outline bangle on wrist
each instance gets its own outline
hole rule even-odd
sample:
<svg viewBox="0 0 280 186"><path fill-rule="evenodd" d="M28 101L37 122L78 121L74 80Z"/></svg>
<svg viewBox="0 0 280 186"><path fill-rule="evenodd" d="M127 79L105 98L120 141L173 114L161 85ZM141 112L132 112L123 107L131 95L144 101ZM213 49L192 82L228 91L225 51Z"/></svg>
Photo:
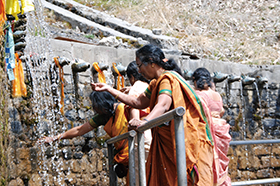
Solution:
<svg viewBox="0 0 280 186"><path fill-rule="evenodd" d="M147 123L149 120L145 118L142 120L145 120Z"/></svg>
<svg viewBox="0 0 280 186"><path fill-rule="evenodd" d="M115 99L117 99L120 93L118 93L115 97Z"/></svg>

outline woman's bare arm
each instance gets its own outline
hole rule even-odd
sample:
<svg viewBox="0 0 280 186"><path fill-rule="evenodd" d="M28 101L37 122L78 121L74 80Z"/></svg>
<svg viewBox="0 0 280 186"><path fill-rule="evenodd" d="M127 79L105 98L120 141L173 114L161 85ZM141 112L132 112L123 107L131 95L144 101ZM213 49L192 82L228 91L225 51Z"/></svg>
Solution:
<svg viewBox="0 0 280 186"><path fill-rule="evenodd" d="M165 94L160 94L158 97L158 102L150 113L145 119L150 120L151 120L155 118L160 116L170 109L172 103L172 99L169 95ZM147 122L142 120L137 119L133 119L129 121L129 129L135 129L133 128L138 127L146 123Z"/></svg>
<svg viewBox="0 0 280 186"><path fill-rule="evenodd" d="M106 91L113 95L115 98L124 103L134 108L141 109L147 108L149 105L149 100L144 93L141 94L137 97L132 96L121 92L106 84L102 83L94 83L90 85L92 85L92 89L96 91Z"/></svg>
<svg viewBox="0 0 280 186"><path fill-rule="evenodd" d="M45 143L50 143L57 140L62 139L71 139L78 136L81 136L94 129L90 124L91 123L87 122L83 124L83 125L75 127L61 134L59 134L53 137L46 137L42 139Z"/></svg>

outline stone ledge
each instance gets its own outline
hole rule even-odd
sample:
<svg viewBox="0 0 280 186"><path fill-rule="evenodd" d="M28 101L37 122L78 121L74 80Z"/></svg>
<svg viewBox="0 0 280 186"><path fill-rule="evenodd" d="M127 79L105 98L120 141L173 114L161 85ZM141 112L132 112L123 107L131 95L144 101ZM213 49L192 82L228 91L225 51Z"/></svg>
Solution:
<svg viewBox="0 0 280 186"><path fill-rule="evenodd" d="M80 16L92 22L94 22L105 28L109 27L114 30L131 37L140 38L160 47L160 48L174 50L178 50L179 39L163 35L155 35L151 30L147 29L143 29L143 28L132 25L129 23L120 19L116 18L86 6L71 0L46 0L53 4L53 8L56 5L64 9L68 12L73 12L76 16Z"/></svg>

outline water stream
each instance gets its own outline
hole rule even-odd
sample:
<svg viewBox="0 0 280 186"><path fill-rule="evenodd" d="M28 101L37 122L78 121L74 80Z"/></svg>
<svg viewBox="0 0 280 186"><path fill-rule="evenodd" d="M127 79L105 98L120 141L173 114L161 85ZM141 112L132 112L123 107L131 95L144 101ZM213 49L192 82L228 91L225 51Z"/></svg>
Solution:
<svg viewBox="0 0 280 186"><path fill-rule="evenodd" d="M34 0L35 10L26 14L27 18L27 32L26 39L27 45L25 49L26 61L26 68L30 75L29 79L32 84L32 103L36 124L36 138L38 139L44 136L53 136L57 134L59 128L59 121L62 121L63 119L59 110L60 105L56 105L60 98L59 94L55 95L53 90L58 90L59 85L57 81L52 82L50 77L57 79L57 74L49 70L53 64L52 53L50 43L50 35L43 16L43 7L40 0L35 2ZM62 184L62 173L61 169L62 165L62 161L57 161L59 156L58 143L54 143L50 145L52 146L38 145L39 172L38 172L42 180L45 185L52 185L51 182L52 179L61 186ZM52 178L49 177L49 170L56 170L57 174ZM47 158L46 151L52 150L52 158ZM61 130L65 130L65 126L63 126Z"/></svg>

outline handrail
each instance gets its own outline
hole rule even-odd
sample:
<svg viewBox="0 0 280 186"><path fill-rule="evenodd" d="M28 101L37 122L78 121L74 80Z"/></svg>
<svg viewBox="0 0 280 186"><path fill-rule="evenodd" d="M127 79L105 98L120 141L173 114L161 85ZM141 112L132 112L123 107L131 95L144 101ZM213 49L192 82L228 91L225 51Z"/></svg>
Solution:
<svg viewBox="0 0 280 186"><path fill-rule="evenodd" d="M187 186L186 161L186 154L181 152L185 152L184 128L183 115L185 114L185 110L183 107L179 107L169 111L158 117L149 121L144 125L138 128L138 140L139 146L138 144L139 162L139 182L140 186L146 186L145 170L144 139L142 132L151 128L162 125L164 123L174 119L175 127L176 154L177 162L178 186ZM134 138L137 132L133 130L126 133L112 138L106 141L108 146L109 166L109 170L110 186L117 186L117 178L115 173L113 169L113 143L128 138L129 142L129 182L130 186L134 186L135 184L134 146Z"/></svg>
<svg viewBox="0 0 280 186"><path fill-rule="evenodd" d="M252 140L236 141L231 141L229 144L233 146L234 145L246 145L261 144L271 144L280 143L280 139L275 139L271 140Z"/></svg>

